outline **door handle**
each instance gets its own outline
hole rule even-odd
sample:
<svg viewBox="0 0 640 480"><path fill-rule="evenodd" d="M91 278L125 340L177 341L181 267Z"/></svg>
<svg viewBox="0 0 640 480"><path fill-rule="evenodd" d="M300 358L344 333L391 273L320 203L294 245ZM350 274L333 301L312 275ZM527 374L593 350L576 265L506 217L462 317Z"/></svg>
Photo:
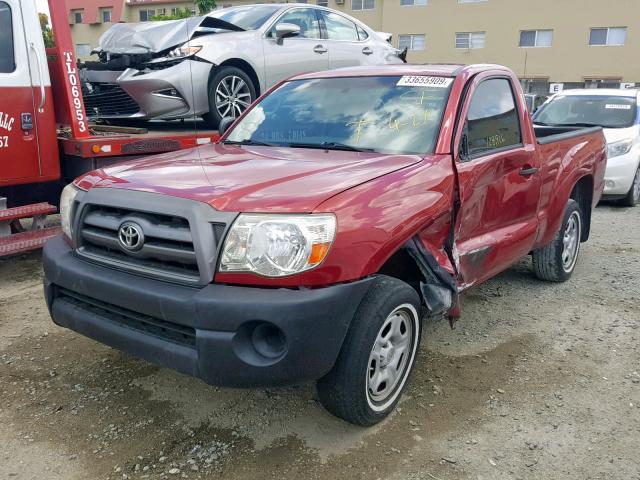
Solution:
<svg viewBox="0 0 640 480"><path fill-rule="evenodd" d="M374 53L372 49L369 47L365 47L362 49L362 53L365 55L370 55Z"/></svg>
<svg viewBox="0 0 640 480"><path fill-rule="evenodd" d="M531 176L535 174L539 171L539 169L535 167L524 167L519 173L520 176L527 177Z"/></svg>
<svg viewBox="0 0 640 480"><path fill-rule="evenodd" d="M39 114L44 112L44 107L46 103L46 91L44 81L44 75L42 65L42 61L39 52L35 46L35 45L32 41L30 44L31 49L34 51L39 74L41 99L38 109Z"/></svg>
<svg viewBox="0 0 640 480"><path fill-rule="evenodd" d="M320 45L316 45L313 50L314 52L319 54L323 54L327 52L327 47L326 49L323 45L319 44Z"/></svg>

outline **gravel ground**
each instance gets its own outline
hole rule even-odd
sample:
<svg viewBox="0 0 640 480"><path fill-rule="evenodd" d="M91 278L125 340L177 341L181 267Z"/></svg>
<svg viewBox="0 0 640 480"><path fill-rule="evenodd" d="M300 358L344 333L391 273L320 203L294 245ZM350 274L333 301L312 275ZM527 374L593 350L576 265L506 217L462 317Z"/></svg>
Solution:
<svg viewBox="0 0 640 480"><path fill-rule="evenodd" d="M427 325L414 377L397 413L376 428L356 428L331 417L319 405L313 386L241 391L210 387L195 379L148 364L51 324L42 296L39 253L0 261L0 479L91 479L186 478L263 479L338 478L442 480L453 479L640 479L640 298L640 210L603 206L596 209L591 241L584 245L575 275L568 283L557 285L534 280L528 258L495 279L469 292L464 299L462 318L453 332L444 321Z"/></svg>

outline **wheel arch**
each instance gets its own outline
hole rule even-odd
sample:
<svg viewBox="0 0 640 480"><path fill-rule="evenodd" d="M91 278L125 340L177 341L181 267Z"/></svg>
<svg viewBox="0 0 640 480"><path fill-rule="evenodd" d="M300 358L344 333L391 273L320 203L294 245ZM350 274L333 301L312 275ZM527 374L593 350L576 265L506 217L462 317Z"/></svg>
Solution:
<svg viewBox="0 0 640 480"><path fill-rule="evenodd" d="M590 233L591 222L593 203L594 181L592 175L587 175L582 177L577 181L572 190L569 198L574 200L579 204L583 226L581 234L581 242L585 242L589 239Z"/></svg>
<svg viewBox="0 0 640 480"><path fill-rule="evenodd" d="M262 94L262 90L260 80L256 71L250 63L240 58L231 58L222 62L212 69L209 76L209 83L216 74L219 69L226 66L230 66L238 68L245 72L250 78L254 84L254 87L256 91L256 98Z"/></svg>
<svg viewBox="0 0 640 480"><path fill-rule="evenodd" d="M435 255L428 251L418 237L414 237L399 247L385 262L376 273L399 279L410 285L418 294L431 315L450 313L458 304L458 294L454 276L438 262Z"/></svg>

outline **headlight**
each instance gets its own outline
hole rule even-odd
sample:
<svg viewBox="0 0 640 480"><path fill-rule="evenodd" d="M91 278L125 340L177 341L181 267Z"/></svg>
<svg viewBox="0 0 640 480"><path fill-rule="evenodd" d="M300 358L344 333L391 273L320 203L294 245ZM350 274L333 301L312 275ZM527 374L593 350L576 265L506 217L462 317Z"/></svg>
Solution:
<svg viewBox="0 0 640 480"><path fill-rule="evenodd" d="M630 151L633 145L634 139L626 139L624 140L613 143L607 145L608 158L611 158L626 154Z"/></svg>
<svg viewBox="0 0 640 480"><path fill-rule="evenodd" d="M72 184L69 184L63 189L60 200L60 207L59 205L61 220L61 224L63 232L69 239L72 239L72 219L74 202L80 190Z"/></svg>
<svg viewBox="0 0 640 480"><path fill-rule="evenodd" d="M336 217L331 214L290 215L248 214L241 214L234 223L227 236L224 246L219 271L224 272L250 272L269 277L278 277L303 272L320 264L325 258L334 239L336 228Z"/></svg>
<svg viewBox="0 0 640 480"><path fill-rule="evenodd" d="M168 55L169 58L181 58L188 57L194 55L199 52L202 48L202 46L186 46L182 46L177 48L171 51Z"/></svg>

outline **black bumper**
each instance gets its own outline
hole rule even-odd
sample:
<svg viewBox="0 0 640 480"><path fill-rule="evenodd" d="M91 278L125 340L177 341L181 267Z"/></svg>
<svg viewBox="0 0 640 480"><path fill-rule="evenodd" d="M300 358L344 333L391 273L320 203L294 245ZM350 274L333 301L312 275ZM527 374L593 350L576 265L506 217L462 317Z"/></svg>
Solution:
<svg viewBox="0 0 640 480"><path fill-rule="evenodd" d="M371 279L317 289L300 290L255 288L212 284L202 288L187 287L138 276L90 263L77 257L62 238L58 237L46 243L43 254L46 300L54 322L98 341L149 361L200 378L210 384L236 387L273 386L315 380L327 373L334 365L351 321L370 284ZM256 349L256 327L267 325L260 332L279 332L274 338L282 342L275 350ZM265 345L273 344L267 339Z"/></svg>

